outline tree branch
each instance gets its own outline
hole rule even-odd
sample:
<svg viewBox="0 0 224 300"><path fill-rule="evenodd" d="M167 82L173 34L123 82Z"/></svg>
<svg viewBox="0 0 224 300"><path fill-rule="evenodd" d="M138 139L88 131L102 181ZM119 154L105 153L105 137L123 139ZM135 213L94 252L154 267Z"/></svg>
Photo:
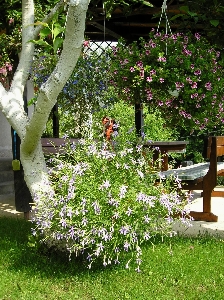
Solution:
<svg viewBox="0 0 224 300"><path fill-rule="evenodd" d="M59 11L62 6L65 5L66 0L60 0L50 12L47 16L45 16L43 20L42 19L41 23L49 23L55 14L55 13ZM35 39L39 36L38 35L40 32L44 27L43 25L39 25L35 27L34 32L33 39Z"/></svg>
<svg viewBox="0 0 224 300"><path fill-rule="evenodd" d="M34 51L34 44L28 41L33 37L34 9L34 0L23 0L22 3L22 49L18 66L16 71L14 75L10 90L17 96L20 95L20 97L15 98L20 98L21 102L21 107L23 107L23 101L22 97L25 85L29 75L30 67L31 63L33 59Z"/></svg>
<svg viewBox="0 0 224 300"><path fill-rule="evenodd" d="M89 0L70 0L67 17L67 21L62 53L54 70L45 83L41 87L38 95L36 107L29 124L27 127L27 133L22 144L22 149L28 153L34 151L38 143L45 128L50 113L57 100L58 95L73 71L80 54L84 38L86 12L88 8Z"/></svg>

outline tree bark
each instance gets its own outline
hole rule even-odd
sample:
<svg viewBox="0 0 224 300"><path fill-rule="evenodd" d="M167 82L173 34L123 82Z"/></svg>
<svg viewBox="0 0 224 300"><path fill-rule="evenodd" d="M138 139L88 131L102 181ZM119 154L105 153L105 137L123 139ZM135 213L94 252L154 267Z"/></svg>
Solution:
<svg viewBox="0 0 224 300"><path fill-rule="evenodd" d="M68 1L68 6L67 21L64 40L63 47L59 60L54 70L45 83L40 87L35 110L30 120L24 110L23 96L24 88L29 75L29 70L31 66L34 54L34 44L28 41L35 39L38 33L38 29L34 27L34 0L22 0L22 49L19 64L15 73L10 90L7 92L0 83L0 108L13 128L15 129L21 140L21 146L20 157L24 172L24 178L34 201L43 195L46 200L55 196L48 177L47 170L40 140L50 113L57 100L57 97L71 74L79 57L84 39L86 12L88 8L89 0L72 0Z"/></svg>

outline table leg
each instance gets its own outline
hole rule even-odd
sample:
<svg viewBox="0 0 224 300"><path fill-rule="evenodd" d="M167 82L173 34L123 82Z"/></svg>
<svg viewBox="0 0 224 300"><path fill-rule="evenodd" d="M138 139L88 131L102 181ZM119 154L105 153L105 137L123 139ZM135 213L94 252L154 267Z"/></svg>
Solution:
<svg viewBox="0 0 224 300"><path fill-rule="evenodd" d="M166 150L162 150L164 151L161 151L162 160L163 160L162 162L161 171L167 171L168 169L168 152Z"/></svg>

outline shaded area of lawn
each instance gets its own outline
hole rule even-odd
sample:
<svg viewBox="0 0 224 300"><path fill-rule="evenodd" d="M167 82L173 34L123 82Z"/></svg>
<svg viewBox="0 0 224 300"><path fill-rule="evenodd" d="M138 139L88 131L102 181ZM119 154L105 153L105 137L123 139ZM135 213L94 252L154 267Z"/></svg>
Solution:
<svg viewBox="0 0 224 300"><path fill-rule="evenodd" d="M163 244L159 238L145 247L143 253L142 273L138 273L134 270L127 270L122 266L115 266L107 268L100 267L90 270L86 269L81 260L75 260L69 261L66 255L45 251L45 248L34 248L29 240L31 224L22 219L10 218L0 218L0 299L25 299L29 300L36 299L100 299L112 300L117 299L194 299L224 299L224 244L223 240L217 238L203 237L192 238L176 237L172 239L165 239Z"/></svg>

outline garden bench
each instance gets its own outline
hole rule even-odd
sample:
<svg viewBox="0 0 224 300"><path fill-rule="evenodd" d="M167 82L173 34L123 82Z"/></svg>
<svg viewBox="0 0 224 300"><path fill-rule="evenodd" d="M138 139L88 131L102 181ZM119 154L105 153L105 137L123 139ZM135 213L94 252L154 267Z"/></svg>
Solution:
<svg viewBox="0 0 224 300"><path fill-rule="evenodd" d="M42 149L44 154L44 155L55 154L59 152L64 152L63 145L68 142L77 144L79 140L80 139L71 139L67 140L63 138L41 138Z"/></svg>
<svg viewBox="0 0 224 300"><path fill-rule="evenodd" d="M182 188L189 191L194 190L202 190L203 202L203 212L190 211L190 215L196 220L201 221L209 221L218 222L218 216L214 215L211 211L211 196L224 196L224 192L214 191L214 189L217 185L217 176L224 176L224 162L218 162L217 158L224 155L224 136L210 137L205 140L205 158L209 159L209 162L200 163L193 165L170 170L162 172L160 173L166 178L172 175L176 176L180 179L182 184Z"/></svg>

